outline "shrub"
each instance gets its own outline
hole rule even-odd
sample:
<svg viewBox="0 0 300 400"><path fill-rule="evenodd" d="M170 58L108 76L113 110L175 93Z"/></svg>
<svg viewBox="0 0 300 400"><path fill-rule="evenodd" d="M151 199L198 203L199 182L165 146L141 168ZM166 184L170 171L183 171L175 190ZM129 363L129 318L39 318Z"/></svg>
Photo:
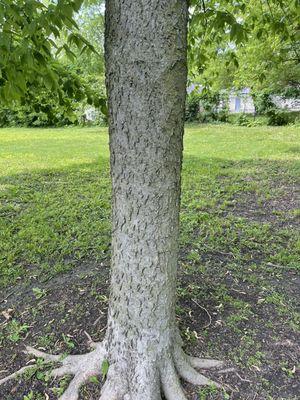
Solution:
<svg viewBox="0 0 300 400"><path fill-rule="evenodd" d="M200 99L201 97L199 93L192 92L192 93L187 96L186 106L185 115L185 119L187 122L191 122L198 121L199 116L200 104Z"/></svg>
<svg viewBox="0 0 300 400"><path fill-rule="evenodd" d="M227 96L218 92L210 92L204 89L201 93L197 93L193 92L187 96L186 111L186 121L190 122L197 121L202 123L223 122L228 122L228 107Z"/></svg>
<svg viewBox="0 0 300 400"><path fill-rule="evenodd" d="M266 114L269 110L276 108L276 106L272 100L271 95L272 97L272 94L266 91L256 93L252 93L252 95L256 112L258 115L262 115Z"/></svg>
<svg viewBox="0 0 300 400"><path fill-rule="evenodd" d="M244 113L239 115L236 121L236 124L240 126L244 126L248 127L252 125L252 123L248 116Z"/></svg>
<svg viewBox="0 0 300 400"><path fill-rule="evenodd" d="M266 114L268 118L268 125L273 126L283 126L288 124L291 122L293 122L291 116L292 113L290 113L284 110L281 110L277 108L275 108L268 110L268 112Z"/></svg>

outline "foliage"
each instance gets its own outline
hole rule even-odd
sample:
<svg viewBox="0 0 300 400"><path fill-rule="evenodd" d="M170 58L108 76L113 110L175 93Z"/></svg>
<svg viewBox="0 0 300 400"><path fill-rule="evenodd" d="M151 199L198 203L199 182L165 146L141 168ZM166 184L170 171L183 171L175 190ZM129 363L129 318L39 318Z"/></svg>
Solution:
<svg viewBox="0 0 300 400"><path fill-rule="evenodd" d="M298 113L296 112L292 112L283 109L279 109L274 102L272 98L272 94L269 90L265 90L257 93L253 93L253 96L256 112L259 115L265 115L267 118L267 124L271 126L279 126L286 125L290 123L294 123L297 117ZM284 95L291 95L290 91L286 90ZM296 93L295 91L292 92Z"/></svg>
<svg viewBox="0 0 300 400"><path fill-rule="evenodd" d="M102 82L93 76L88 76L84 77L79 69L61 66L58 81L60 88L59 92L53 91L38 82L32 85L21 100L8 107L7 105L0 107L0 126L41 126L60 126L72 124L79 124L82 122L85 109L87 105L95 106L103 117L106 113L105 93Z"/></svg>
<svg viewBox="0 0 300 400"><path fill-rule="evenodd" d="M267 87L273 91L282 90L286 87L299 87L300 75L299 0L295 0L288 2L273 0L263 1L259 0L241 1L235 2L223 0L216 2L212 0L192 0L189 36L189 46L190 76L202 84L216 90L232 87L238 88L249 87L257 91Z"/></svg>
<svg viewBox="0 0 300 400"><path fill-rule="evenodd" d="M266 113L271 109L277 108L276 107L273 101L272 102L271 94L269 90L265 91L261 91L257 93L253 92L252 95L256 112L259 116Z"/></svg>
<svg viewBox="0 0 300 400"><path fill-rule="evenodd" d="M204 123L211 122L226 122L228 119L228 107L227 103L228 97L225 92L212 92L205 89L200 92L195 89L187 96L186 115L186 121L191 122L196 121Z"/></svg>
<svg viewBox="0 0 300 400"><path fill-rule="evenodd" d="M62 31L67 30L68 34L68 39L70 43L74 42L80 46L82 46L85 40L78 35L69 31L78 25L73 18L73 13L79 10L83 0L59 0L58 2L50 1L47 5L40 1L36 0L25 1L19 0L14 0L10 2L4 1L0 1L0 37L1 55L0 66L1 76L0 85L0 97L3 101L21 99L26 92L29 85L42 78L49 88L53 89L58 89L58 75L56 69L56 64L51 62L54 60L52 51L55 47L57 54L63 50L70 56L73 55L67 43L59 48L53 39L60 37Z"/></svg>
<svg viewBox="0 0 300 400"><path fill-rule="evenodd" d="M287 125L290 121L289 115L291 114L284 110L280 110L277 108L270 108L266 113L266 114L268 118L268 125L273 126L280 126Z"/></svg>
<svg viewBox="0 0 300 400"><path fill-rule="evenodd" d="M200 108L200 122L212 122L217 121L222 122L226 122L228 118L228 104L227 106L228 96L224 93L218 92L214 92L203 90L201 97Z"/></svg>
<svg viewBox="0 0 300 400"><path fill-rule="evenodd" d="M101 5L102 1L100 0L95 1L84 2L76 19L79 28L79 32L92 44L96 51L97 52L81 52L73 45L76 57L72 64L84 71L84 74L97 76L98 77L104 77L104 13Z"/></svg>
<svg viewBox="0 0 300 400"><path fill-rule="evenodd" d="M87 54L95 53L96 51L93 45L80 33L78 24L74 18L74 14L80 10L83 0L54 0L46 1L30 0L25 2L22 0L0 1L0 48L1 52L0 67L0 101L10 106L14 103L21 102L28 105L31 110L21 110L20 120L32 125L36 120L38 125L46 125L55 122L55 118L42 109L37 112L32 111L37 104L29 104L30 97L36 99L36 91L42 92L42 105L49 103L45 96L51 98L50 104L57 97L56 103L64 109L61 113L66 119L62 122L72 121L74 110L72 106L74 101L82 101L85 97L88 104L94 103L97 107L102 106L102 111L105 111L105 100L98 95L94 100L91 88L77 77L75 72L70 72L70 67L81 67L79 62L72 65L73 60L88 60ZM71 60L71 64L66 61L65 56ZM28 117L27 122L27 114L33 114ZM59 120L64 119L58 115Z"/></svg>
<svg viewBox="0 0 300 400"><path fill-rule="evenodd" d="M251 126L251 123L249 117L245 114L243 113L239 115L236 121L236 124L240 126L246 126L244 127Z"/></svg>
<svg viewBox="0 0 300 400"><path fill-rule="evenodd" d="M61 82L68 70L80 70L85 79L93 75L94 80L103 81L104 65L104 19L102 1L90 0L29 0L25 5L23 0L15 0L11 2L1 0L0 5L0 45L2 57L0 61L0 98L10 104L17 101L28 105L30 110L14 112L8 119L31 125L42 125L77 123L81 118L74 118L74 103L79 102L91 104L90 97L91 86L85 85L78 91L78 79L69 80L67 92L63 93ZM235 2L222 0L217 3L211 0L190 0L189 40L189 69L190 77L214 93L224 89L250 87L257 93L266 88L273 93L282 93L299 96L300 65L299 60L299 27L297 15L298 0L288 3L276 0L263 1L257 0ZM61 112L55 111L58 121L43 110L37 112L32 110L36 105L28 103L33 88L39 88L40 93L50 92L54 103L55 93L59 96L59 103L62 108ZM200 121L228 120L226 110L216 112L208 104L208 99L204 99L203 111L200 116ZM189 96L187 103L187 113L186 120L190 121L196 118L197 100ZM106 113L104 101L101 102L102 112ZM73 96L80 91L81 100ZM43 97L41 103L47 103Z"/></svg>
<svg viewBox="0 0 300 400"><path fill-rule="evenodd" d="M188 122L192 122L197 121L199 117L200 107L200 103L201 95L195 91L193 91L187 96L186 103L185 120Z"/></svg>
<svg viewBox="0 0 300 400"><path fill-rule="evenodd" d="M237 114L230 114L228 118L228 122L234 125L242 126L247 127L256 127L269 125L270 126L294 125L299 124L300 118L300 113L296 111L294 112L278 109L269 109L268 112L261 115L253 115L241 113Z"/></svg>

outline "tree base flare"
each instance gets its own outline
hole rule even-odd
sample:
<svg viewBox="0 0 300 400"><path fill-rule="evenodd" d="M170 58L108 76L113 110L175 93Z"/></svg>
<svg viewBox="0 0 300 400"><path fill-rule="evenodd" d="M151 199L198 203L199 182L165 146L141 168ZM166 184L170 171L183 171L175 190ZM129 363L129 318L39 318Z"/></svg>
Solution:
<svg viewBox="0 0 300 400"><path fill-rule="evenodd" d="M167 400L187 400L180 383L180 378L190 383L198 386L211 385L221 388L223 386L213 381L196 371L196 368L205 370L222 367L223 363L217 360L203 359L188 356L183 351L181 347L176 347L173 352L164 356L157 365L161 386L161 390ZM53 355L42 352L31 347L26 347L26 353L50 362L60 363L61 366L52 370L51 375L54 377L61 377L65 375L72 375L73 377L67 389L59 400L78 400L80 387L89 381L90 377L101 375L101 369L107 353L103 343L91 343L93 350L87 354L79 355L70 355L64 358L59 355ZM101 394L100 400L137 400L136 394L131 394L131 389L129 386L128 379L120 374L120 370L114 365L110 365L109 368L106 381L103 386ZM33 365L23 367L23 368L0 381L0 385L20 375ZM146 398L139 396L139 400L148 400L149 393ZM160 388L154 388L155 392L159 393ZM159 399L155 394L153 397Z"/></svg>

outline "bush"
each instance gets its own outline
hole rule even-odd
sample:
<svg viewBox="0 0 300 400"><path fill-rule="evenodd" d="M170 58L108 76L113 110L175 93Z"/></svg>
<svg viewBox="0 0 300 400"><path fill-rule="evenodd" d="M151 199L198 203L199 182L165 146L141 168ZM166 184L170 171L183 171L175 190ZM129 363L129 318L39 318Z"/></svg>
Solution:
<svg viewBox="0 0 300 400"><path fill-rule="evenodd" d="M268 125L273 126L283 126L288 124L289 122L289 116L287 112L282 110L276 109L278 108L275 108L268 110L266 114L268 118Z"/></svg>
<svg viewBox="0 0 300 400"><path fill-rule="evenodd" d="M216 92L203 91L201 95L200 108L200 116L199 118L200 122L228 122L228 99L227 95Z"/></svg>
<svg viewBox="0 0 300 400"><path fill-rule="evenodd" d="M254 94L253 93L253 97L256 111L258 115L264 115L267 119L266 124L272 126L281 126L286 125L290 123L295 123L296 120L300 112L294 112L283 109L278 108L272 100L272 93L266 91L258 93ZM288 94L292 93L287 91L286 93L277 93L282 96ZM294 90L293 94L297 97L296 94L297 94Z"/></svg>
<svg viewBox="0 0 300 400"><path fill-rule="evenodd" d="M271 98L272 94L266 91L262 91L264 92L252 93L252 95L256 112L259 115L265 115L268 111L276 108L276 107Z"/></svg>
<svg viewBox="0 0 300 400"><path fill-rule="evenodd" d="M228 122L228 107L227 96L224 95L217 92L214 93L206 91L202 91L201 93L197 93L193 92L187 96L186 111L186 115L185 120L189 122L197 121L203 123L224 122Z"/></svg>
<svg viewBox="0 0 300 400"><path fill-rule="evenodd" d="M276 108L268 111L266 114L268 118L268 125L273 126L281 126L289 124L297 124L299 120L300 116L300 112L296 111L289 111Z"/></svg>
<svg viewBox="0 0 300 400"><path fill-rule="evenodd" d="M201 98L200 94L193 92L187 96L186 106L185 115L185 119L187 122L191 122L198 121L199 116L200 104L200 98Z"/></svg>
<svg viewBox="0 0 300 400"><path fill-rule="evenodd" d="M236 121L236 124L240 126L244 126L248 127L252 125L252 123L248 116L244 113L239 115Z"/></svg>

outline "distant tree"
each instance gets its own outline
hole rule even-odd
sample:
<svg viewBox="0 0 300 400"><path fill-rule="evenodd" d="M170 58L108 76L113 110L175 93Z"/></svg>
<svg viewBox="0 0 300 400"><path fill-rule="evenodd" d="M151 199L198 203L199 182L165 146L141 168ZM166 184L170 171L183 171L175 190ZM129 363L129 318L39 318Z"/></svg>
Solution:
<svg viewBox="0 0 300 400"><path fill-rule="evenodd" d="M200 1L194 0L193 5L190 32L190 77L205 86L214 90L229 88L233 86L237 88L244 87L252 87L255 91L267 89L277 91L285 90L286 87L299 88L300 82L300 33L299 14L300 4L298 0L288 2L280 0L255 0L234 2L223 0L216 2L209 0Z"/></svg>

